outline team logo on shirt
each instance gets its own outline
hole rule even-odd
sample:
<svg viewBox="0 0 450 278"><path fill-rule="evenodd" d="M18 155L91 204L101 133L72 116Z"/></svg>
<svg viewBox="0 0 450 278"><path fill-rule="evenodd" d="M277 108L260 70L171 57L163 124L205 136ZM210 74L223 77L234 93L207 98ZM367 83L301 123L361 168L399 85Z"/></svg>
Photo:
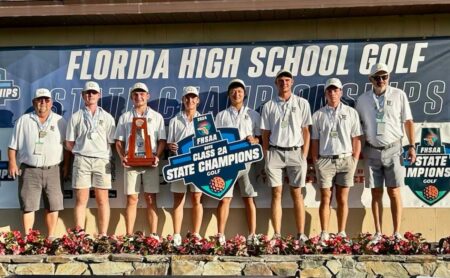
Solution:
<svg viewBox="0 0 450 278"><path fill-rule="evenodd" d="M6 77L6 70L2 68L0 68L0 106L4 106L6 102L6 100L16 100L20 98L20 89L21 88L16 85L14 85L14 81L12 80L7 80Z"/></svg>
<svg viewBox="0 0 450 278"><path fill-rule="evenodd" d="M450 190L450 143L442 143L439 128L422 128L420 145L417 146L417 155L416 162L411 165L407 160L406 165L406 175L405 182L419 199L425 203L431 206L433 205L445 197ZM406 157L407 152L406 148L404 151Z"/></svg>
<svg viewBox="0 0 450 278"><path fill-rule="evenodd" d="M166 182L172 182L178 180L184 180L185 184L192 183L205 194L216 199L222 199L233 186L237 179L239 172L245 169L246 164L262 160L263 156L262 149L259 144L252 145L246 140L239 140L239 132L237 128L216 128L214 122L212 114L206 114L194 118L193 121L195 133L178 142L178 155L169 158L169 164L163 167L163 176Z"/></svg>

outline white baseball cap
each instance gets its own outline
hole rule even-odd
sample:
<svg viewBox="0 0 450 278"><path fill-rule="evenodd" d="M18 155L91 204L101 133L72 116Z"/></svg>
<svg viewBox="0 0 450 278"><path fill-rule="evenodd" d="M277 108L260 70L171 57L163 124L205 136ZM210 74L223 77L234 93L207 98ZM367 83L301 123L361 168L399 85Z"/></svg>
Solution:
<svg viewBox="0 0 450 278"><path fill-rule="evenodd" d="M38 88L35 93L35 95L33 99L33 100L37 98L44 97L46 97L51 98L51 94L49 90L45 88Z"/></svg>
<svg viewBox="0 0 450 278"><path fill-rule="evenodd" d="M383 63L378 63L374 65L373 65L370 72L370 76L373 76L379 72L381 72L382 71L387 73L388 74L390 73L389 69L387 65Z"/></svg>
<svg viewBox="0 0 450 278"><path fill-rule="evenodd" d="M192 86L188 86L184 88L183 93L183 97L187 95L192 94L196 95L198 98L199 94L199 93L196 87Z"/></svg>
<svg viewBox="0 0 450 278"><path fill-rule="evenodd" d="M293 78L293 76L290 70L286 69L282 69L276 74L276 78L277 78L281 76L287 76L291 78Z"/></svg>
<svg viewBox="0 0 450 278"><path fill-rule="evenodd" d="M230 81L228 85L228 89L229 91L233 84L234 85L238 85L238 86L243 88L245 92L246 88L246 86L243 80L239 79L234 79Z"/></svg>
<svg viewBox="0 0 450 278"><path fill-rule="evenodd" d="M87 81L85 84L83 91L84 92L92 90L92 91L96 91L96 92L100 93L100 88L98 83L94 81Z"/></svg>
<svg viewBox="0 0 450 278"><path fill-rule="evenodd" d="M133 92L137 90L148 92L148 88L145 84L141 82L138 82L134 84L131 89L131 92Z"/></svg>
<svg viewBox="0 0 450 278"><path fill-rule="evenodd" d="M331 86L338 87L336 88L342 89L342 85L341 81L337 78L331 78L327 80L325 85L325 89L326 89Z"/></svg>

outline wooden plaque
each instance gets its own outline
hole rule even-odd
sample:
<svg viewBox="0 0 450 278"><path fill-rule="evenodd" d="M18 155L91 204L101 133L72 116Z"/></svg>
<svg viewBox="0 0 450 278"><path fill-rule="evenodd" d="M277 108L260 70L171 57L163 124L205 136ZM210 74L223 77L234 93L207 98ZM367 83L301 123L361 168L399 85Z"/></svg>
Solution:
<svg viewBox="0 0 450 278"><path fill-rule="evenodd" d="M139 117L135 117L132 122L131 131L129 138L128 150L127 165L132 166L142 166L149 167L154 164L155 158L152 152L152 149L150 137L148 134L147 123L147 118ZM135 152L138 150L138 153Z"/></svg>

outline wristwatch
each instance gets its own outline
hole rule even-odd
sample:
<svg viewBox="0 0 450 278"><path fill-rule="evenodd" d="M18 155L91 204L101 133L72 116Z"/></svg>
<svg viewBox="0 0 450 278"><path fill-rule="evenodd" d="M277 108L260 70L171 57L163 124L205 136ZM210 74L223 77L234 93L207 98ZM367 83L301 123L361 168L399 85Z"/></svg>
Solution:
<svg viewBox="0 0 450 278"><path fill-rule="evenodd" d="M409 149L411 148L415 149L415 145L410 144L410 145L405 146Z"/></svg>

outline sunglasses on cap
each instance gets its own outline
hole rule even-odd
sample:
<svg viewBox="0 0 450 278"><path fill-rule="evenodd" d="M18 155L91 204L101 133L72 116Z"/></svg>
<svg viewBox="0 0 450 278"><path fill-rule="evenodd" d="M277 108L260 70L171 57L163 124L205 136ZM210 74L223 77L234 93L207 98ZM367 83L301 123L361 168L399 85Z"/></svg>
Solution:
<svg viewBox="0 0 450 278"><path fill-rule="evenodd" d="M389 76L387 73L386 75L372 76L372 77L375 81L379 81L383 80L383 81L388 79L389 77Z"/></svg>
<svg viewBox="0 0 450 278"><path fill-rule="evenodd" d="M48 103L52 100L50 98L46 97L38 97L40 98L35 98L34 101L39 102L43 102L43 101L47 103Z"/></svg>

